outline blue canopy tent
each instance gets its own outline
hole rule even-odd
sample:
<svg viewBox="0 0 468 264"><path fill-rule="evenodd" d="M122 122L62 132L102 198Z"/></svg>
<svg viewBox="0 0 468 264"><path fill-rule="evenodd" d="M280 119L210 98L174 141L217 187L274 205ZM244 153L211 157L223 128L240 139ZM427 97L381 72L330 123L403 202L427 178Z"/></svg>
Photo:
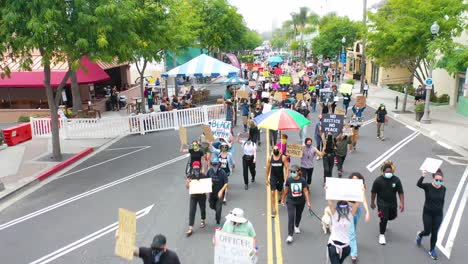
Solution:
<svg viewBox="0 0 468 264"><path fill-rule="evenodd" d="M270 65L274 65L279 64L283 62L283 59L281 57L277 56L273 56L268 58L268 62Z"/></svg>
<svg viewBox="0 0 468 264"><path fill-rule="evenodd" d="M224 81L223 82L224 85L235 85L244 84L248 84L248 81L242 78L236 76L234 77L229 78Z"/></svg>
<svg viewBox="0 0 468 264"><path fill-rule="evenodd" d="M187 77L185 76L194 77L211 77L226 76L231 77L235 76L239 73L240 69L229 64L227 64L214 58L204 54L202 54L199 56L194 58L186 63L179 66L167 72L162 74L162 77Z"/></svg>

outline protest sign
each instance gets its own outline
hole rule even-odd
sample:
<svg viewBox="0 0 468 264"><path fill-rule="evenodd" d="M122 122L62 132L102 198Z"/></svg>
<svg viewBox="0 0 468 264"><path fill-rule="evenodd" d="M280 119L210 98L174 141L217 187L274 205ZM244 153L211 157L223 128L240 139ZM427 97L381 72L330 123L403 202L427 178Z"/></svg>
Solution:
<svg viewBox="0 0 468 264"><path fill-rule="evenodd" d="M264 114L270 111L271 111L272 107L272 105L270 104L265 104L264 103L263 108L262 114Z"/></svg>
<svg viewBox="0 0 468 264"><path fill-rule="evenodd" d="M238 235L224 232L220 230L216 230L215 237L214 264L252 264L255 257L254 252L254 239L251 237Z"/></svg>
<svg viewBox="0 0 468 264"><path fill-rule="evenodd" d="M303 76L302 78L304 82L308 82L309 81L309 77L307 76Z"/></svg>
<svg viewBox="0 0 468 264"><path fill-rule="evenodd" d="M261 98L269 98L270 97L270 93L269 92L263 91L261 94Z"/></svg>
<svg viewBox="0 0 468 264"><path fill-rule="evenodd" d="M280 79L279 83L283 85L286 85L291 84L291 77L289 76L281 76Z"/></svg>
<svg viewBox="0 0 468 264"><path fill-rule="evenodd" d="M420 168L421 171L426 171L432 173L436 173L437 171L440 167L443 162L444 161L436 159L430 158L426 158Z"/></svg>
<svg viewBox="0 0 468 264"><path fill-rule="evenodd" d="M236 94L238 98L249 98L249 93L248 91L240 90L239 89Z"/></svg>
<svg viewBox="0 0 468 264"><path fill-rule="evenodd" d="M345 110L339 107L336 107L335 112L336 115L345 115Z"/></svg>
<svg viewBox="0 0 468 264"><path fill-rule="evenodd" d="M339 201L343 200L346 201L352 201L363 202L363 189L364 187L362 179L350 179L338 178L326 177L326 200L330 200Z"/></svg>
<svg viewBox="0 0 468 264"><path fill-rule="evenodd" d="M185 127L180 127L179 131L179 135L181 143L181 145L187 145L187 132Z"/></svg>
<svg viewBox="0 0 468 264"><path fill-rule="evenodd" d="M304 97L306 100L310 100L311 98L310 94L306 93Z"/></svg>
<svg viewBox="0 0 468 264"><path fill-rule="evenodd" d="M119 216L118 237L116 241L115 250L116 255L123 258L127 260L133 260L133 254L135 246L136 236L136 214L128 210L119 207Z"/></svg>
<svg viewBox="0 0 468 264"><path fill-rule="evenodd" d="M299 84L299 77L297 76L293 76L292 79L292 83L295 85Z"/></svg>
<svg viewBox="0 0 468 264"><path fill-rule="evenodd" d="M279 102L280 102L284 99L282 99L282 94L278 92L276 92L274 96L274 100L275 100Z"/></svg>
<svg viewBox="0 0 468 264"><path fill-rule="evenodd" d="M277 75L281 75L283 72L281 68L275 68L274 70L274 74Z"/></svg>
<svg viewBox="0 0 468 264"><path fill-rule="evenodd" d="M344 117L343 115L325 114L323 115L322 116L322 123L321 121L322 126L322 130L326 136L328 132L331 132L336 136L342 132L343 127Z"/></svg>
<svg viewBox="0 0 468 264"><path fill-rule="evenodd" d="M256 81L249 81L249 87L256 87L257 85Z"/></svg>
<svg viewBox="0 0 468 264"><path fill-rule="evenodd" d="M299 77L301 77L305 75L305 71L303 70L301 70L298 74Z"/></svg>
<svg viewBox="0 0 468 264"><path fill-rule="evenodd" d="M296 157L300 157L300 159L303 155L303 148L301 144L287 144L286 153L286 155Z"/></svg>
<svg viewBox="0 0 468 264"><path fill-rule="evenodd" d="M352 117L350 121L350 125L355 126L361 126L363 123L362 117Z"/></svg>
<svg viewBox="0 0 468 264"><path fill-rule="evenodd" d="M217 120L212 120L211 123L210 128L214 136L218 138L222 138L226 140L229 140L231 133L231 125L232 127L231 121Z"/></svg>
<svg viewBox="0 0 468 264"><path fill-rule="evenodd" d="M315 92L316 88L314 85L310 85L309 87L309 91L313 92L314 90Z"/></svg>
<svg viewBox="0 0 468 264"><path fill-rule="evenodd" d="M330 103L334 101L334 96L333 92L329 91L325 91L325 89L321 89L320 92L320 96L321 102L327 103L331 102Z"/></svg>
<svg viewBox="0 0 468 264"><path fill-rule="evenodd" d="M354 134L353 129L354 128L348 127L344 127L343 130L343 134L347 136L352 136Z"/></svg>
<svg viewBox="0 0 468 264"><path fill-rule="evenodd" d="M200 179L193 179L190 181L189 190L189 194L200 194L211 193L212 191L212 179L210 178L204 178Z"/></svg>
<svg viewBox="0 0 468 264"><path fill-rule="evenodd" d="M214 140L215 140L211 129L209 125L202 125L202 129L205 137L209 142L214 142Z"/></svg>
<svg viewBox="0 0 468 264"><path fill-rule="evenodd" d="M270 72L266 71L263 71L262 73L264 77L269 77L270 76Z"/></svg>
<svg viewBox="0 0 468 264"><path fill-rule="evenodd" d="M264 87L266 90L270 90L270 83L268 82L266 82L264 86Z"/></svg>
<svg viewBox="0 0 468 264"><path fill-rule="evenodd" d="M345 83L344 83L340 85L339 92L342 94L350 94L352 93L353 85Z"/></svg>
<svg viewBox="0 0 468 264"><path fill-rule="evenodd" d="M304 94L303 93L299 93L297 94L296 95L296 99L299 100L304 100Z"/></svg>
<svg viewBox="0 0 468 264"><path fill-rule="evenodd" d="M356 99L356 107L362 108L366 107L366 97L364 96L357 96Z"/></svg>
<svg viewBox="0 0 468 264"><path fill-rule="evenodd" d="M237 138L238 136L238 139L242 144L246 142L247 141L249 137L249 133L247 132L243 133L238 133Z"/></svg>

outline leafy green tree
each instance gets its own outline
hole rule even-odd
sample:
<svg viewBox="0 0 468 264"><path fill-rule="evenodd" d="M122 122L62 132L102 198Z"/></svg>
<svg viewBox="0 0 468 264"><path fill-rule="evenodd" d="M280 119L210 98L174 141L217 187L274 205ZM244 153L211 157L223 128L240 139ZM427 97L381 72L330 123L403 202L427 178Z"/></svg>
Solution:
<svg viewBox="0 0 468 264"><path fill-rule="evenodd" d="M345 47L349 47L351 45L361 37L363 32L363 27L361 23L352 21L347 17L341 17L334 14L329 14L322 18L319 24L319 35L312 40L312 49L315 55L321 55L325 57L336 57L341 50L342 46L342 38L346 37Z"/></svg>
<svg viewBox="0 0 468 264"><path fill-rule="evenodd" d="M240 50L252 50L261 45L263 41L263 39L260 34L259 35L256 31L248 29L248 30L245 31L241 39L240 44Z"/></svg>
<svg viewBox="0 0 468 264"><path fill-rule="evenodd" d="M467 5L461 0L389 0L375 13L369 13L370 25L368 37L369 42L367 52L380 65L386 67L402 67L407 69L412 73L409 77L408 81L408 85L412 82L413 76L421 83L427 78L428 72L428 65L433 65L436 53L447 53L451 52L447 48L452 47L453 38L460 35L465 26L462 15L467 9ZM437 36L432 35L430 28L435 21L439 24L440 30ZM406 95L403 104L404 112L406 108Z"/></svg>
<svg viewBox="0 0 468 264"><path fill-rule="evenodd" d="M443 58L438 62L437 67L442 68L443 68L452 75L456 75L460 72L465 72L468 67L468 48L466 47L461 47L449 51L445 54Z"/></svg>

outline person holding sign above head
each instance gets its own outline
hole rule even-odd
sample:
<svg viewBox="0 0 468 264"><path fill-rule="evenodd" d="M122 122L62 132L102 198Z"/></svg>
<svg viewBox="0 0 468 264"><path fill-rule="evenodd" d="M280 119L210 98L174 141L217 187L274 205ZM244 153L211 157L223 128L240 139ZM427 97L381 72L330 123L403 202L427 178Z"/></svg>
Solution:
<svg viewBox="0 0 468 264"><path fill-rule="evenodd" d="M276 217L276 197L275 195L277 190L279 193L279 198L281 198L284 183L289 176L289 162L286 156L282 155L282 154L277 146L273 146L273 155L270 156L267 162L266 171L266 185L269 185L271 190L271 197L272 217Z"/></svg>
<svg viewBox="0 0 468 264"><path fill-rule="evenodd" d="M206 214L206 193L194 193L190 195L189 218L189 226L186 232L186 236L191 236L193 232L193 228L195 217L197 205L198 204L200 208L201 215L201 219L200 228L204 228L206 223L205 224ZM199 161L194 161L192 165L192 172L187 178L185 185L187 189L189 189L192 181L196 181L202 179L209 178L205 174L201 173L200 167L201 165Z"/></svg>
<svg viewBox="0 0 468 264"><path fill-rule="evenodd" d="M400 205L400 211L404 212L404 194L402 185L400 179L394 174L395 170L395 167L392 161L385 161L382 167L382 175L376 178L373 184L371 192L371 208L375 210L375 199L377 196L378 215L380 219L379 230L380 228L379 244L384 245L386 244L385 234L388 221L394 220L397 216L397 201L396 194L399 193Z"/></svg>
<svg viewBox="0 0 468 264"><path fill-rule="evenodd" d="M417 245L421 246L422 238L431 234L429 255L435 260L437 259L437 254L435 250L439 228L443 219L443 210L445 199L446 188L443 185L443 181L444 177L442 172L439 168L432 176L433 180L431 183L423 183L424 179L428 172L423 171L421 176L417 183L418 187L424 190L425 194L425 201L423 211L423 222L424 230L417 233L416 240Z"/></svg>
<svg viewBox="0 0 468 264"><path fill-rule="evenodd" d="M301 173L307 183L308 188L311 183L311 181L314 168L314 162L316 155L321 156L323 156L323 153L321 152L316 148L312 145L312 139L310 138L306 138L304 142L305 146L303 148L303 154L301 158Z"/></svg>
<svg viewBox="0 0 468 264"><path fill-rule="evenodd" d="M292 243L293 239L293 233L299 234L300 232L299 226L302 216L302 215L306 202L309 209L311 208L311 204L310 204L308 187L306 181L302 176L298 165L292 165L290 171L290 177L286 180L285 185L285 189L282 196L281 203L284 204L287 195L286 205L287 203L288 219L288 232L287 243Z"/></svg>
<svg viewBox="0 0 468 264"><path fill-rule="evenodd" d="M168 249L166 245L166 238L163 234L159 234L154 237L150 248L146 247L135 247L133 251L133 255L142 259L144 264L180 264L180 261L177 255L174 251ZM118 229L114 237L119 238Z"/></svg>

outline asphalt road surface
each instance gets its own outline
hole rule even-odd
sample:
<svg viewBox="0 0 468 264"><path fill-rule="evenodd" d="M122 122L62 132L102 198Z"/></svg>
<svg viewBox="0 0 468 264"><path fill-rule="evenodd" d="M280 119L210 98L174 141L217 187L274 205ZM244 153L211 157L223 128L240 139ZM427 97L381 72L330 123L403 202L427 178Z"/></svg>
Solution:
<svg viewBox="0 0 468 264"><path fill-rule="evenodd" d="M146 210L137 223L137 245L148 246L156 233L164 233L168 238L168 247L176 251L183 263L213 263L214 210L207 208L207 226L203 229L198 228L200 216L197 212L194 234L188 239L184 234L188 224L189 195L184 185L184 170L187 160L185 155L179 152L179 140L177 131L166 131L143 135L128 136L87 160L63 176L49 183L1 212L0 217L0 262L7 264L40 263L65 263L72 264L95 263L129 263L114 255L114 233L119 207L135 211ZM433 263L426 252L429 246L429 238L423 239L423 248L418 248L414 241L416 232L422 228L423 191L415 186L420 175L419 168L425 158L439 155L454 156L458 154L391 119L385 131L386 141L376 139L375 123L370 123L360 129L361 136L356 152L348 154L344 168L344 176L356 171L363 173L369 189L377 175L380 167L371 172L367 167L378 158L394 160L397 174L402 181L405 192L405 211L392 221L386 235L388 245L382 246L378 244L378 214L373 210L370 223L365 223L362 217L357 230L360 263L392 264L415 263ZM301 226L302 233L294 236L294 242L288 246L285 242L287 231L287 209L280 206L280 216L277 221L267 218L266 188L264 183L265 147L263 143L258 153L257 170L257 181L245 192L241 172L241 148L237 144L235 154L236 170L230 179L227 205L223 209L223 216L236 206L244 209L246 216L253 224L256 230L259 247L259 263L325 263L325 246L329 236L323 234L320 223L305 210ZM448 224L440 238L439 257L438 263L466 263L468 239L467 215L463 213L467 197L466 176L468 167L445 162L442 166L445 176L446 195L445 214ZM326 204L323 187L323 168L321 160L316 162L311 188L312 208L320 217ZM189 141L199 136L201 132L200 126L187 129ZM289 142L298 142L298 131L288 131ZM364 120L372 119L373 109L366 109ZM314 113L313 125L307 131L311 137L317 117ZM272 251L266 248L271 237ZM452 247L447 241L449 237L454 238ZM267 221L271 221L272 228L268 230ZM131 263L143 263L138 259L134 259ZM442 250L451 255L449 260ZM292 163L298 164L298 160L293 158ZM338 176L335 166L333 176ZM265 132L261 141L265 143ZM458 192L452 204L457 188ZM368 200L371 194L367 191Z"/></svg>

